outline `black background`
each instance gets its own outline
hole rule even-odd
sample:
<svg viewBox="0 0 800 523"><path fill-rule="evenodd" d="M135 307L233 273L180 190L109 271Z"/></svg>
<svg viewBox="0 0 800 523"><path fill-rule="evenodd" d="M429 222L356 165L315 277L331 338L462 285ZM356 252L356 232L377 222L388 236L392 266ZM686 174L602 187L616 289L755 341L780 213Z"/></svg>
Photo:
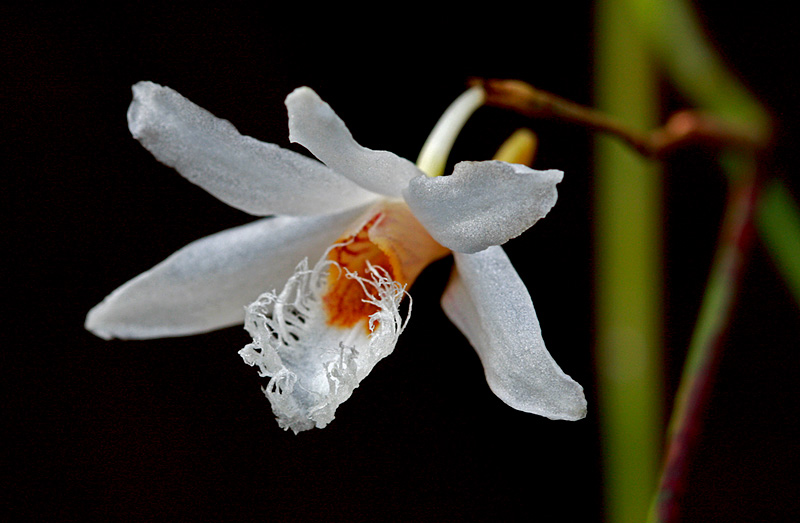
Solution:
<svg viewBox="0 0 800 523"><path fill-rule="evenodd" d="M452 263L446 259L429 268L414 285L414 317L393 355L380 363L327 428L294 435L277 428L255 372L236 353L250 339L239 327L195 337L137 342L102 341L82 329L85 313L112 290L192 240L252 219L222 204L152 158L128 133L125 117L132 83L145 79L168 85L255 138L289 147L283 98L295 87L308 84L336 109L360 143L413 159L436 119L472 76L518 78L584 104L591 104L591 1L539 4L526 13L488 5L461 13L434 14L429 7L379 15L371 10L323 12L309 6L243 8L155 7L3 9L2 36L6 233L5 297L9 305L3 337L3 367L6 374L4 467L11 519L39 521L342 521L600 521L602 506L597 404L593 370L591 138L585 131L553 123L530 123L498 110L482 109L469 123L453 154L456 159L485 160L517 125L534 125L542 141L537 167L565 170L557 207L542 221L506 249L530 289L549 349L565 371L586 387L590 415L580 423L555 422L511 410L489 392L477 357L437 305ZM686 513L688 521L792 521L798 517L796 376L800 314L758 241L747 269L702 439L690 474ZM713 251L726 184L706 153L693 149L667 164L665 198L667 392L673 392ZM699 5L710 33L731 65L780 120L774 175L785 178L798 198L797 43L794 20L778 3L740 4L704 2ZM665 111L685 107L682 99L664 84Z"/></svg>

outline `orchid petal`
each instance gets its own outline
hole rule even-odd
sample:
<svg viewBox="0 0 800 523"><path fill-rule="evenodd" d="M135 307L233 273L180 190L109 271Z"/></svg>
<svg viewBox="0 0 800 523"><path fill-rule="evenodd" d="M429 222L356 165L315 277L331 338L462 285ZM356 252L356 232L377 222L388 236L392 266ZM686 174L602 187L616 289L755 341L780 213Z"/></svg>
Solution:
<svg viewBox="0 0 800 523"><path fill-rule="evenodd" d="M144 339L195 334L243 323L245 306L254 301L262 291L282 287L300 261L306 256L319 257L338 236L365 209L361 208L333 215L313 217L280 217L263 219L200 239L181 249L156 266L121 286L90 311L86 320L86 328L102 338Z"/></svg>
<svg viewBox="0 0 800 523"><path fill-rule="evenodd" d="M489 386L500 399L515 409L544 416L551 419L577 420L586 416L586 402L582 387L563 372L550 355L545 346L536 314L529 294L502 248L494 246L475 254L454 253L456 268L442 298L442 305L446 314L468 339L481 359Z"/></svg>
<svg viewBox="0 0 800 523"><path fill-rule="evenodd" d="M557 200L556 184L562 180L563 173L557 170L537 171L524 166L494 160L482 162L462 162L456 165L452 175L433 178L422 176L414 178L403 192L403 196L417 218L439 243L457 252L474 253L493 245L499 245L519 235L548 213Z"/></svg>
<svg viewBox="0 0 800 523"><path fill-rule="evenodd" d="M375 197L315 160L291 151L241 135L229 121L217 118L171 89L151 82L139 82L133 86L133 100L128 110L129 129L136 139L161 162L176 169L180 174L227 204L254 215L282 214L287 215L314 215L332 213L360 205Z"/></svg>
<svg viewBox="0 0 800 523"><path fill-rule="evenodd" d="M412 178L423 174L413 163L390 152L370 150L357 143L344 123L328 105L309 87L301 87L292 92L286 99L289 116L290 141L303 145L315 156L329 167L367 190L388 196L399 197L402 190Z"/></svg>

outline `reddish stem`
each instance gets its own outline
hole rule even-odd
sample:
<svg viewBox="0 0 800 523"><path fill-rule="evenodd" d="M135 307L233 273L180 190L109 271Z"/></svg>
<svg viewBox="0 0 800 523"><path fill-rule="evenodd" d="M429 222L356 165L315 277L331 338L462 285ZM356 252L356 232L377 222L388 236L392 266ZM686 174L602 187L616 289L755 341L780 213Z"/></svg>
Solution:
<svg viewBox="0 0 800 523"><path fill-rule="evenodd" d="M737 288L743 271L745 259L754 238L752 219L758 191L755 178L737 185L730 193L716 261L711 278L717 280L715 284L720 291L725 293L724 301L713 312L713 327L710 333L706 336L696 330L693 340L676 400L669 431L666 456L659 485L655 508L658 521L664 523L674 523L680 520L680 503L686 491L689 463L700 436L705 411L707 407L720 358ZM697 324L703 323L702 317Z"/></svg>

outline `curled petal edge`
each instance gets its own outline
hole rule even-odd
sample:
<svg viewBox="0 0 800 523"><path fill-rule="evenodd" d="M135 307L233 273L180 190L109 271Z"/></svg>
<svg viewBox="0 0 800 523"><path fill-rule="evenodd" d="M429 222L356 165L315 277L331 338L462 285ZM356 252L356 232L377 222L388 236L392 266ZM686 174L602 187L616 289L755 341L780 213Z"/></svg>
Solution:
<svg viewBox="0 0 800 523"><path fill-rule="evenodd" d="M547 214L555 204L557 199L556 185L563 179L563 172L556 170L537 171L522 165L493 160L481 162L459 162L450 176L430 178L422 176L412 179L403 192L405 200L418 219L438 242L456 252L474 253L495 245L500 245L521 234Z"/></svg>

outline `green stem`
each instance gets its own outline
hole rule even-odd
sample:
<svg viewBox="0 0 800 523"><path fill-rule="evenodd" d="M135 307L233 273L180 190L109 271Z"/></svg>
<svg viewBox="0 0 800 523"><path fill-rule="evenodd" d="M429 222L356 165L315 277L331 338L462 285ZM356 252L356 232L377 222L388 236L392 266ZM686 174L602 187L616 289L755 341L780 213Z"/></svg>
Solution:
<svg viewBox="0 0 800 523"><path fill-rule="evenodd" d="M692 449L697 440L714 375L750 241L750 224L755 212L760 234L800 303L800 260L797 242L800 220L797 208L785 189L776 182L771 182L756 210L756 179L751 159L740 156L723 163L731 187L722 234L687 357L669 425L667 453L658 488L652 503L648 522L671 522L677 520ZM700 108L709 111L735 124L746 126L763 142L768 141L771 127L769 114L729 71L708 42L688 2L684 0L627 0L638 26L677 87Z"/></svg>
<svg viewBox="0 0 800 523"><path fill-rule="evenodd" d="M800 305L800 209L784 185L776 181L772 181L764 188L759 205L756 220L760 236L770 251L777 266L791 290L798 305Z"/></svg>
<svg viewBox="0 0 800 523"><path fill-rule="evenodd" d="M604 465L606 520L611 523L643 520L647 513L649 500L656 483L660 461L662 424L661 282L661 181L657 164L638 155L619 141L607 136L598 136L596 152L595 192L597 320L596 352ZM597 105L600 110L638 129L651 129L657 126L658 91L656 75L644 43L627 30L631 22L625 15L621 0L600 0L596 7L596 53Z"/></svg>

